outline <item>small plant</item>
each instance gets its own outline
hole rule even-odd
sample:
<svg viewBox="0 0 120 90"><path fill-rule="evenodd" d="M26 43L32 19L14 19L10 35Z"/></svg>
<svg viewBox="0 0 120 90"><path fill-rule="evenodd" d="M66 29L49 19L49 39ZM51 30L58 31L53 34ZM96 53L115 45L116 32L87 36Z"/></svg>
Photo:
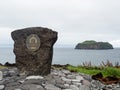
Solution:
<svg viewBox="0 0 120 90"><path fill-rule="evenodd" d="M83 66L87 68L93 67L92 66L91 61L87 62L83 62Z"/></svg>
<svg viewBox="0 0 120 90"><path fill-rule="evenodd" d="M119 62L115 62L115 64L114 64L108 60L105 62L102 61L102 64L99 66L104 67L114 67L119 68L120 67Z"/></svg>
<svg viewBox="0 0 120 90"><path fill-rule="evenodd" d="M119 62L115 62L115 67L118 68L120 67Z"/></svg>
<svg viewBox="0 0 120 90"><path fill-rule="evenodd" d="M106 67L113 67L114 66L108 59L107 62L103 62L103 60L101 66Z"/></svg>

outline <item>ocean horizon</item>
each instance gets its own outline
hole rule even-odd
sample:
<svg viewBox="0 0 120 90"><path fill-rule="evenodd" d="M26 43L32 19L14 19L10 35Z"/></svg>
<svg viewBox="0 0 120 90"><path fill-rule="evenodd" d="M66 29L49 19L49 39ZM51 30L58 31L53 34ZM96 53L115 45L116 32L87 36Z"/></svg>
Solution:
<svg viewBox="0 0 120 90"><path fill-rule="evenodd" d="M107 60L108 60L114 64L117 62L119 62L120 64L120 48L116 48L107 50L80 50L69 47L68 48L64 47L66 48L62 47L55 47L54 50L53 55L53 59L52 64L60 64L62 65L69 64L77 66L78 65L82 65L84 61L85 62L91 62L93 66L94 65L99 65L103 62L101 61L107 62ZM13 47L9 46L11 47L9 47L3 46L5 47L0 47L0 63L2 63L3 64L7 62L11 63L15 63L15 56L13 52Z"/></svg>

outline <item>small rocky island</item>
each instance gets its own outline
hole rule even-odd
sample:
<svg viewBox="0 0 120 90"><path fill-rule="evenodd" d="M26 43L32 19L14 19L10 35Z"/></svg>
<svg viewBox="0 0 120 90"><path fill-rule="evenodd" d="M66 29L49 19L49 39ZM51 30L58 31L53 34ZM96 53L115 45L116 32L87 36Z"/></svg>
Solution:
<svg viewBox="0 0 120 90"><path fill-rule="evenodd" d="M97 42L93 40L88 40L81 43L78 43L75 47L75 49L93 49L97 50L106 49L113 49L113 47L110 43L106 42Z"/></svg>

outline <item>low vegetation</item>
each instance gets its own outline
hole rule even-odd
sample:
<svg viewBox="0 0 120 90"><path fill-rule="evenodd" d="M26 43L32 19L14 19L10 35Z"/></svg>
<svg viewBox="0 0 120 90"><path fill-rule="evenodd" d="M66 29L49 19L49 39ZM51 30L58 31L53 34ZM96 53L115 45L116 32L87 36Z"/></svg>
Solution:
<svg viewBox="0 0 120 90"><path fill-rule="evenodd" d="M66 68L72 72L77 72L91 75L94 75L101 72L105 78L107 76L112 76L119 77L120 79L120 69L119 68L109 67L102 68L96 67L87 68L80 66L82 67L78 66L77 67L75 66L69 66Z"/></svg>
<svg viewBox="0 0 120 90"><path fill-rule="evenodd" d="M116 65L113 65L110 61L106 61L108 62L101 62L103 63L99 66L93 66L92 67L91 62L87 63L86 62L82 64L84 65L75 66L69 65L65 68L71 71L72 72L77 72L91 75L94 75L101 72L102 73L104 77L111 76L117 77L120 78L120 67L118 62L114 64Z"/></svg>
<svg viewBox="0 0 120 90"><path fill-rule="evenodd" d="M6 66L0 65L0 69L8 68Z"/></svg>
<svg viewBox="0 0 120 90"><path fill-rule="evenodd" d="M76 72L90 75L93 76L91 75L95 75L99 73L102 73L103 77L108 77L108 76L120 78L120 67L119 62L117 62L114 64L112 63L108 60L109 61L103 62L98 66L94 66L90 63L92 62L84 62L82 65L74 66L68 64L66 65L60 65L58 64L52 65L52 68L66 69L71 71L72 72Z"/></svg>

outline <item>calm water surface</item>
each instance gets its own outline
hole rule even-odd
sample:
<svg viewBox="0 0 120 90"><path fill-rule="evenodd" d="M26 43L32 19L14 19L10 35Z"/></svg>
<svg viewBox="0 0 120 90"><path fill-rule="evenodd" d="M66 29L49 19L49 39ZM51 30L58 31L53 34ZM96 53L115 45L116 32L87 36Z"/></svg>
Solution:
<svg viewBox="0 0 120 90"><path fill-rule="evenodd" d="M91 61L93 65L99 65L102 61L106 62L108 60L112 62L112 63L119 62L120 64L120 48L118 48L110 50L78 50L70 48L54 48L53 60L53 64L68 64L77 65L82 64L82 63L87 61L87 62ZM0 63L4 64L6 62L14 63L15 61L15 57L13 52L13 48L7 47L0 47Z"/></svg>

